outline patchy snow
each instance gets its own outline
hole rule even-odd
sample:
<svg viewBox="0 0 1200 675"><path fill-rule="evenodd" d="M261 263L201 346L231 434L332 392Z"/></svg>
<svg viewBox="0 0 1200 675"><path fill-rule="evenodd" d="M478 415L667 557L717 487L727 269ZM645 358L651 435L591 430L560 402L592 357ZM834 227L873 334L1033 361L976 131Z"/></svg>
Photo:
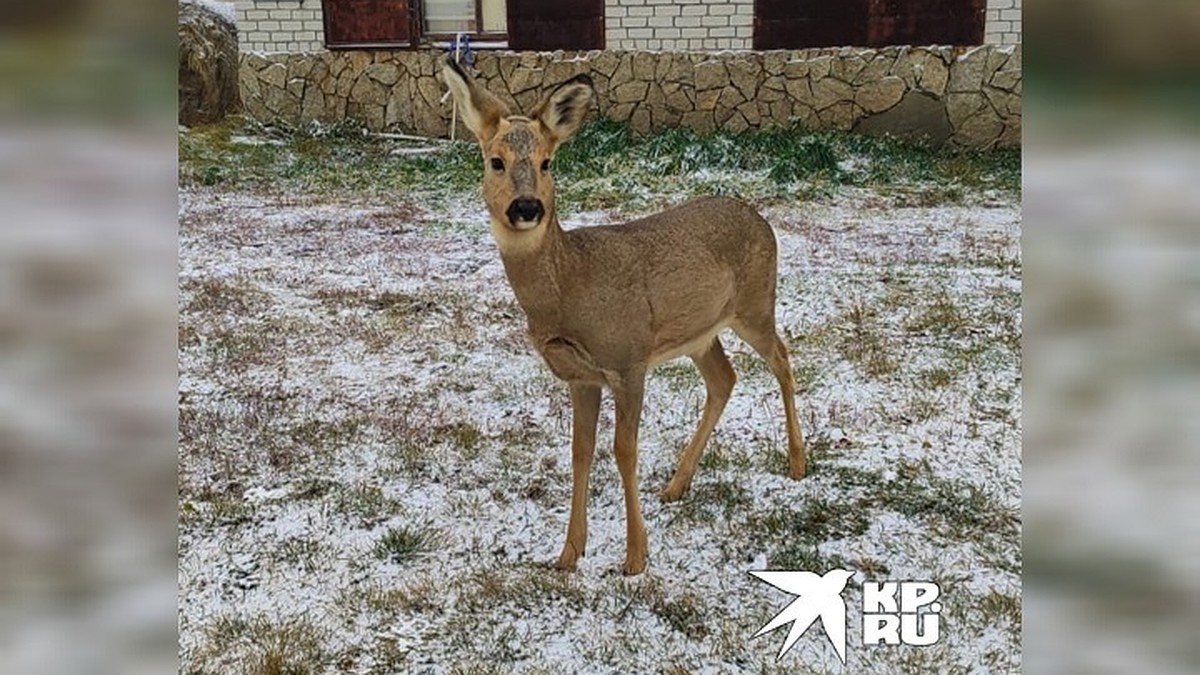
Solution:
<svg viewBox="0 0 1200 675"><path fill-rule="evenodd" d="M984 517L1017 517L1020 501L1020 356L1001 344L1020 328L1019 207L1013 203L901 209L854 191L833 201L764 209L780 243L778 321L803 384L796 403L810 446L810 478L787 480L779 389L753 351L729 332L723 338L739 380L687 498L665 506L656 497L700 416L704 387L686 359L661 366L650 377L640 439L640 491L650 544L650 569L639 578L619 576L626 536L621 491L611 452L612 404L605 398L589 505L589 548L574 576L547 569L562 544L570 498L570 410L566 392L525 343L522 315L504 276L480 203L455 201L428 212L377 205L187 189L180 194L180 646L183 663L223 673L257 652L250 637L217 644L228 618L306 621L320 637L327 672L449 672L452 665L653 673L672 665L698 672L773 671L782 634L749 639L788 599L746 573L787 561L789 536L768 529L818 503L829 504L834 522L815 521L833 532L859 517L863 527L816 542L814 556L857 570L848 592L848 672L957 671L1019 672L1020 524L991 527ZM944 592L943 641L930 649L862 647L858 584L865 579L938 580ZM855 303L869 308L895 372L872 377L839 350ZM374 555L385 531L417 526L434 534L426 552L399 563ZM841 665L818 628L813 628L779 666L841 671ZM953 300L964 324L948 335L910 327L939 293ZM992 592L1017 598L1017 618L981 614L980 605ZM434 588L426 601L369 602L371 592L419 588ZM566 227L614 222L615 213L568 214ZM922 380L940 369L952 380L938 386ZM984 511L954 511L974 498Z"/></svg>

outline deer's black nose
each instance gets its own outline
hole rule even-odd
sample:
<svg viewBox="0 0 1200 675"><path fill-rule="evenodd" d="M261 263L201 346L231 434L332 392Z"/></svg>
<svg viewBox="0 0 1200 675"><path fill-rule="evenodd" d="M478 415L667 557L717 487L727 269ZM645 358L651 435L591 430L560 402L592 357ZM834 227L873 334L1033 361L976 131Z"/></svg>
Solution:
<svg viewBox="0 0 1200 675"><path fill-rule="evenodd" d="M507 217L514 225L520 221L531 222L535 222L540 220L544 214L544 208L540 200L529 198L521 198L513 201L510 205L506 212Z"/></svg>

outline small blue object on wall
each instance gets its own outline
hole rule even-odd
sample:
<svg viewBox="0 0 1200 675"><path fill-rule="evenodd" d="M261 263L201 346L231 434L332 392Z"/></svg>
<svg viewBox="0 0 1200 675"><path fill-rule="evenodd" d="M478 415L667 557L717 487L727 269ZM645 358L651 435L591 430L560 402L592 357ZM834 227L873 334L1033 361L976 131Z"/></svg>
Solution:
<svg viewBox="0 0 1200 675"><path fill-rule="evenodd" d="M452 54L458 53L458 62L473 66L476 57L475 53L470 47L470 36L462 33L457 33L449 45L448 52Z"/></svg>

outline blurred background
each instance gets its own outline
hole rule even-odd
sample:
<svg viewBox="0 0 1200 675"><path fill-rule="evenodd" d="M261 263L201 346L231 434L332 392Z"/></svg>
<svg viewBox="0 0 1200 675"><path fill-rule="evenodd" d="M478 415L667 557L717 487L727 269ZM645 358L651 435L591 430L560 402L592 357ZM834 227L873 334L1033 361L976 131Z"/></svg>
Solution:
<svg viewBox="0 0 1200 675"><path fill-rule="evenodd" d="M169 673L175 669L176 387L175 4L140 0L45 0L24 3L6 0L0 4L0 673Z"/></svg>
<svg viewBox="0 0 1200 675"><path fill-rule="evenodd" d="M0 5L0 496L0 673L162 673L175 669L176 386L175 3L134 0L46 0ZM1025 142L1025 667L1028 672L1101 673L1188 673L1200 671L1200 409L1200 144L1200 4L1192 0L1035 0L1025 8L1026 91Z"/></svg>
<svg viewBox="0 0 1200 675"><path fill-rule="evenodd" d="M1105 673L1192 673L1200 671L1200 452L1200 104L1200 3L1187 0L1036 0L1025 7L1024 224L1024 610L1025 662L1028 672Z"/></svg>

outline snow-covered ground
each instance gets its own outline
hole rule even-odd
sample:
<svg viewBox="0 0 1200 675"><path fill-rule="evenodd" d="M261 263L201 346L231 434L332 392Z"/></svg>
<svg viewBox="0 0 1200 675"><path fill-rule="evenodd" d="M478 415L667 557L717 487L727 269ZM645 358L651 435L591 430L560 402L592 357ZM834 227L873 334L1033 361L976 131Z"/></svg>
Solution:
<svg viewBox="0 0 1200 675"><path fill-rule="evenodd" d="M641 495L650 544L649 571L636 578L619 575L626 539L620 485L611 452L612 403L605 401L589 506L589 547L575 575L551 570L565 532L570 493L569 406L566 392L525 342L522 316L504 277L480 203L395 207L187 187L180 195L180 642L183 673L268 672L291 663L318 672L879 672L1020 672L1020 210L1010 199L976 200L971 206L900 207L872 192L848 189L831 201L764 208L780 242L778 320L802 389L796 401L810 450L809 478L787 479L782 411L774 379L750 349L728 332L723 339L740 378L687 497L667 506L656 499L701 414L704 387L687 359L663 365L650 376L640 438ZM748 569L807 569L821 573L838 566L856 571L847 589L848 661L844 667L817 625L776 663L786 629L751 639L791 598L746 574ZM934 580L942 588L941 641L930 647L862 646L860 585L863 580ZM616 213L566 213L565 226L611 222Z"/></svg>

